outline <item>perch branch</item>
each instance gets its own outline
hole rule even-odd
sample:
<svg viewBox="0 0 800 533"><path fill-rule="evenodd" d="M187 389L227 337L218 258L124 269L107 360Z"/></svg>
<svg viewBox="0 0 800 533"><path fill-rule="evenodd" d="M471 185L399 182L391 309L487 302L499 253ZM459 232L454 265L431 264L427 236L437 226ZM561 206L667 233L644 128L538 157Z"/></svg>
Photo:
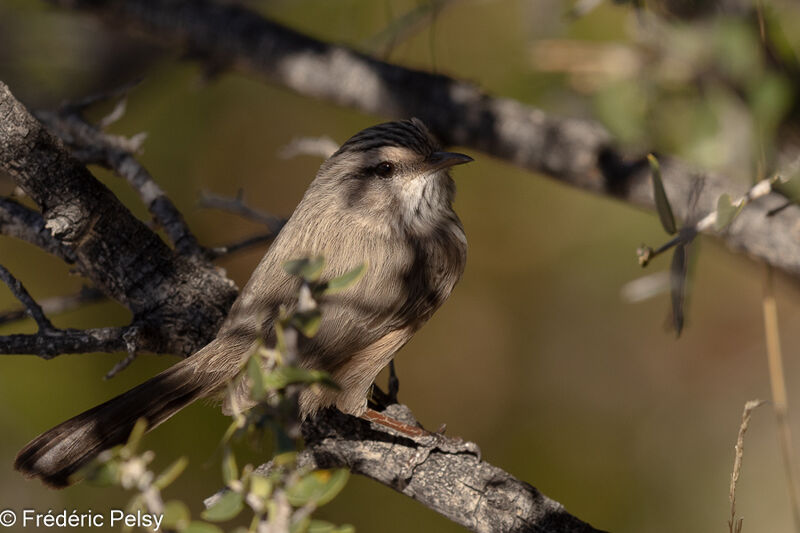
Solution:
<svg viewBox="0 0 800 533"><path fill-rule="evenodd" d="M303 424L303 431L306 447L301 456L309 466L320 468L344 467L409 496L453 521L473 531L482 533L517 532L578 533L599 533L596 529L572 515L560 504L526 483L499 468L468 453L453 453L434 449L419 463L419 446L405 437L389 433L387 428L329 409L313 420ZM387 414L408 424L417 425L413 415L406 406L395 404L389 407Z"/></svg>

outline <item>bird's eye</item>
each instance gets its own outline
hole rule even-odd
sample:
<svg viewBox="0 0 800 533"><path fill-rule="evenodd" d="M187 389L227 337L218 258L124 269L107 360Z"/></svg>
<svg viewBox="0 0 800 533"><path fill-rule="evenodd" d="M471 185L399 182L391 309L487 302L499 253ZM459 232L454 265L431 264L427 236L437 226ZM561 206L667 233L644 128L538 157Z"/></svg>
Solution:
<svg viewBox="0 0 800 533"><path fill-rule="evenodd" d="M391 163L387 162L380 162L375 169L376 174L381 177L385 178L390 176L394 172L394 167Z"/></svg>

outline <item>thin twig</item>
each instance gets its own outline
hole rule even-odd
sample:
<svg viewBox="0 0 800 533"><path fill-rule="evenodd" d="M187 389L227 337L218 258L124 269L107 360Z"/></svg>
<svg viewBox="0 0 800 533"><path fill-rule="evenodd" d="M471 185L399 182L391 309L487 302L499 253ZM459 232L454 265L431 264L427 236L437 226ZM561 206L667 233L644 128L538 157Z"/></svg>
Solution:
<svg viewBox="0 0 800 533"><path fill-rule="evenodd" d="M392 18L387 26L364 42L364 47L369 50L373 50L379 56L385 59L389 57L394 49L415 34L434 22L443 9L454 4L456 0L431 0L426 3L421 3L407 12L395 18Z"/></svg>
<svg viewBox="0 0 800 533"><path fill-rule="evenodd" d="M771 265L764 265L763 306L767 354L774 409L776 416L780 442L792 511L796 531L800 531L800 493L797 474L797 469L793 456L791 432L788 422L788 403L782 358L782 352L780 342L777 307L774 295L774 285L772 269Z"/></svg>
<svg viewBox="0 0 800 533"><path fill-rule="evenodd" d="M271 233L267 233L250 237L237 242L208 249L207 252L207 256L210 259L216 259L223 256L229 255L247 248L271 241L275 238L275 234Z"/></svg>
<svg viewBox="0 0 800 533"><path fill-rule="evenodd" d="M218 209L264 225L268 228L271 233L277 234L286 222L285 220L246 205L243 196L243 191L239 190L235 198L226 197L206 192L201 192L201 197L199 203L200 207L205 208Z"/></svg>
<svg viewBox="0 0 800 533"><path fill-rule="evenodd" d="M55 331L56 329L50 321L45 315L41 307L30 295L21 282L10 273L4 266L0 265L0 278L10 289L13 294L24 306L27 312L35 321L38 327L40 333L47 334Z"/></svg>
<svg viewBox="0 0 800 533"><path fill-rule="evenodd" d="M105 300L106 296L98 289L90 287L83 287L79 292L71 295L53 297L42 300L39 304L43 311L47 315L54 315L73 310L86 304ZM26 309L14 309L6 311L0 312L0 325L11 323L28 317Z"/></svg>
<svg viewBox="0 0 800 533"><path fill-rule="evenodd" d="M127 353L126 357L113 366L111 370L108 371L104 377L105 380L111 379L120 372L125 369L134 361L138 354L138 346L140 334L141 333L138 327L130 327L123 335L123 339L125 342Z"/></svg>
<svg viewBox="0 0 800 533"><path fill-rule="evenodd" d="M279 153L280 157L287 159L295 157L299 155L308 155L321 157L327 159L339 148L339 144L329 137L325 136L319 137L301 137L295 138L288 144L281 148Z"/></svg>
<svg viewBox="0 0 800 533"><path fill-rule="evenodd" d="M731 514L729 520L729 533L741 533L743 520L742 518L736 519L735 510L735 493L737 484L741 470L743 455L743 442L744 436L748 428L751 417L751 412L765 402L762 400L749 400L745 405L735 447L735 451L734 464L732 472L729 493L729 500L731 504Z"/></svg>
<svg viewBox="0 0 800 533"><path fill-rule="evenodd" d="M718 209L714 209L705 216L692 225L683 227L678 235L655 250L645 244L637 249L638 262L642 267L647 266L652 259L679 244L686 244L692 241L697 234L713 230L720 231L730 224L733 219L722 222L722 215ZM746 206L754 201L767 195L773 190L773 185L783 179L778 174L770 178L760 180L755 184L743 195L734 201L731 201L731 206L740 212Z"/></svg>

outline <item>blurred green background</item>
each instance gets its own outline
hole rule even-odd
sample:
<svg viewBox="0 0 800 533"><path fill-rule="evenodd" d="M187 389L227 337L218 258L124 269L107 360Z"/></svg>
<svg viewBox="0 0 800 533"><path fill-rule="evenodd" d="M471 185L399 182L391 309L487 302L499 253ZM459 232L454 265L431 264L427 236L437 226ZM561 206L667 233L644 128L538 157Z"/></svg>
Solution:
<svg viewBox="0 0 800 533"><path fill-rule="evenodd" d="M448 432L479 443L485 459L529 482L596 527L617 532L727 531L729 478L743 402L770 396L760 302L763 268L704 237L694 248L687 328L679 340L667 327L668 301L665 294L638 304L625 303L619 294L624 283L668 266L666 258L641 271L634 252L642 242L656 246L666 239L655 216L605 198L589 195L469 150L477 162L456 170L457 206L471 244L465 277L449 301L399 355L400 397L429 429L447 422ZM107 26L92 17L26 0L0 0L0 77L30 108L45 108L144 76L144 82L131 95L126 116L111 129L118 134L149 133L140 160L175 202L205 245L225 244L262 231L259 227L228 214L197 208L201 190L232 196L242 188L249 205L288 217L321 163L316 157L280 158L279 151L295 137L327 135L340 142L363 127L385 120L309 99L236 73L206 80L199 65ZM469 0L453 3L390 50L390 61L473 80L489 91L569 116L593 116L597 104L573 87L565 75L538 70L533 51L543 39L567 38L591 42L628 42L636 17L628 7L604 4L575 22L564 16L567 4L554 0ZM58 492L21 478L11 467L16 452L39 432L138 383L177 360L172 356L142 356L127 370L107 382L101 378L122 355L64 355L48 362L29 355L0 357L0 508L105 510L125 505L125 493L80 485ZM221 485L217 444L228 422L214 405L192 405L146 438L145 445L157 452L157 464L165 466L180 454L190 457L190 467L164 496L186 500L197 517L203 500ZM279 0L248 5L300 31L372 52L368 43L397 17L419 5L412 0ZM736 508L746 531L790 531L791 515L773 413L765 406L756 412L748 434ZM369 480L353 477L342 494L316 515L340 523L353 523L360 532L457 531L462 529L411 500ZM26 244L0 236L0 261L38 298L73 293L84 281L55 259ZM800 292L794 280L777 279L793 431L800 435L798 375ZM102 303L52 318L57 326L86 327L126 324L128 311L113 303ZM242 286L265 246L222 259L219 264ZM92 169L139 217L148 218L137 198L121 180L100 169ZM29 321L0 327L0 334L35 331ZM18 306L7 289L0 286L0 309ZM9 194L14 186L0 178L0 193ZM248 453L249 460L267 459L265 451Z"/></svg>

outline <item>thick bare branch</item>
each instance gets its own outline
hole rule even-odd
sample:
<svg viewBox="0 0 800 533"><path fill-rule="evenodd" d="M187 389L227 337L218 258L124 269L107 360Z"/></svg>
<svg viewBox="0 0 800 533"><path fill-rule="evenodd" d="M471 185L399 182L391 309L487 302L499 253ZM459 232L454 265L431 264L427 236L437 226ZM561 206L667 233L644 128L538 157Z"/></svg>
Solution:
<svg viewBox="0 0 800 533"><path fill-rule="evenodd" d="M499 468L468 453L453 453L436 449L420 451L420 446L406 437L390 434L386 428L330 409L302 426L307 449L301 453L310 466L322 468L344 467L394 489L416 500L462 526L481 533L498 532L598 533L596 529L567 512L561 504L549 498L533 487ZM417 423L407 406L396 404L388 407L387 414L412 425Z"/></svg>
<svg viewBox="0 0 800 533"><path fill-rule="evenodd" d="M65 105L57 112L39 112L35 115L43 122L71 148L75 157L85 164L93 163L103 165L125 179L138 193L144 204L179 252L187 255L200 256L203 250L173 203L144 167L138 162L134 156L144 138L141 134L130 139L105 133L101 128L86 121L81 113L85 105ZM125 106L118 105L113 113L101 122L105 124L118 117ZM89 98L91 102L102 99L102 96Z"/></svg>
<svg viewBox="0 0 800 533"><path fill-rule="evenodd" d="M75 259L74 253L54 237L45 226L45 222L41 214L8 198L0 198L0 234L26 241L60 258L68 263L73 263Z"/></svg>
<svg viewBox="0 0 800 533"><path fill-rule="evenodd" d="M278 25L245 8L195 0L157 1L147 0L51 0L58 5L88 9L113 23L133 26L167 44L181 46L214 65L225 65L259 75L304 95L383 116L398 117L417 116L426 122L445 144L469 147L594 193L611 195L630 203L652 209L653 202L647 166L639 157L631 160L614 148L610 134L596 123L586 120L555 117L514 100L492 97L473 84L448 77L402 67L373 59L346 47L324 43ZM781 196L773 194L750 207L721 237L730 247L765 261L793 275L800 276L800 243L795 228L800 227L800 208L793 206L772 217L764 216L768 209L779 205ZM700 173L677 160L661 157L667 192L678 216L685 219L692 184L698 176L707 181L698 207L710 212L722 192L739 196L743 189L722 176Z"/></svg>
<svg viewBox="0 0 800 533"><path fill-rule="evenodd" d="M123 338L129 328L119 328L112 327L83 330L67 329L35 334L16 334L5 336L0 336L0 354L33 354L45 359L51 359L56 356L69 353L117 352L126 350L126 342Z"/></svg>
<svg viewBox="0 0 800 533"><path fill-rule="evenodd" d="M172 251L148 228L125 208L110 191L69 155L61 143L14 98L7 86L0 83L0 165L41 208L45 227L60 243L71 251L80 272L92 280L95 286L130 309L147 342L136 344L151 351L190 354L210 340L236 295L236 287L209 262L198 257L186 257ZM65 343L63 351L71 351Z"/></svg>

